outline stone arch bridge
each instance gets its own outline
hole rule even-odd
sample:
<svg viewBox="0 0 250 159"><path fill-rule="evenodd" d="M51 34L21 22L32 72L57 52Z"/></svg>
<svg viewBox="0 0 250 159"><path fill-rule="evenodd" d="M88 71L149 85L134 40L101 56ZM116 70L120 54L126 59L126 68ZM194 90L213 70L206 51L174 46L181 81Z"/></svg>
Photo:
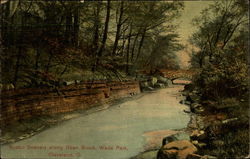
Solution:
<svg viewBox="0 0 250 159"><path fill-rule="evenodd" d="M171 80L172 81L178 79L184 79L191 80L193 76L197 73L197 71L189 70L172 70L164 69L160 69L159 71L158 69L156 73L162 76Z"/></svg>

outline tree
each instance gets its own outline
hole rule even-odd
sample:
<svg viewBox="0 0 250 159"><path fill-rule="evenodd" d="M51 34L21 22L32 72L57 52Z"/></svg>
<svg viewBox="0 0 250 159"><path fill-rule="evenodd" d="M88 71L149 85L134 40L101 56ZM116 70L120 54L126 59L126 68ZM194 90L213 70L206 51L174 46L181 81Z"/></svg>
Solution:
<svg viewBox="0 0 250 159"><path fill-rule="evenodd" d="M193 62L198 59L198 62L201 68L201 72L200 76L196 78L196 83L202 90L203 97L219 101L225 98L230 98L235 97L240 98L245 95L248 89L247 85L248 81L247 62L246 58L247 56L247 43L242 41L247 41L246 35L248 35L248 25L247 18L248 20L247 10L244 4L246 1L238 0L232 0L228 1L217 1L202 12L202 19L200 17L195 20L196 24L199 26L199 30L194 34L191 40L194 45L201 49L192 57Z"/></svg>
<svg viewBox="0 0 250 159"><path fill-rule="evenodd" d="M193 36L190 40L192 44L201 49L200 50L197 56L203 56L200 59L200 66L202 66L204 62L205 57L208 56L210 62L218 62L221 60L216 52L218 52L218 49L223 50L227 47L227 45L233 38L237 33L237 32L242 25L248 21L247 14L247 10L244 5L244 0L231 0L227 1L223 0L224 1L217 1L208 8L203 11L201 16L194 19L194 23L199 29Z"/></svg>
<svg viewBox="0 0 250 159"><path fill-rule="evenodd" d="M159 59L166 57L166 54L173 55L174 49L170 49L176 45L175 37L171 39L166 43L168 52L161 53L148 51L148 49L156 48L157 43L151 43L148 41L153 41L163 34L172 35L172 20L177 17L183 7L183 3L179 2L138 2L124 1L114 2L110 1L104 2L93 2L87 1L83 3L80 1L22 1L18 0L1 3L1 7L4 11L1 21L1 34L3 50L1 54L3 77L2 83L14 83L17 88L22 87L37 87L43 85L52 85L61 80L77 79L72 74L79 74L78 80L90 79L101 78L103 79L115 77L121 80L125 72L130 75L137 69L143 68L146 61L143 57L151 58L149 64L156 68L155 61Z"/></svg>
<svg viewBox="0 0 250 159"><path fill-rule="evenodd" d="M111 55L115 55L116 53L117 48L118 46L118 42L120 38L120 34L122 26L126 20L127 19L123 19L124 11L124 1L121 1L120 4L120 8L116 16L118 16L119 13L119 17L117 21L116 19L117 22L116 29L117 27L116 32L115 39L113 48L112 53Z"/></svg>

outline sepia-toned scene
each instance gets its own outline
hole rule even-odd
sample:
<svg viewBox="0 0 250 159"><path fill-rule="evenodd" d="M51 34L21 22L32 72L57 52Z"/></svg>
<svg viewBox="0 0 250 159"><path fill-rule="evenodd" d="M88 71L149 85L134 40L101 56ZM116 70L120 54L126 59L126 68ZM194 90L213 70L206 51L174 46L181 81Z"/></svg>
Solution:
<svg viewBox="0 0 250 159"><path fill-rule="evenodd" d="M184 1L166 0L161 1L119 0L115 1L109 0L102 1L88 0L0 0L1 15L0 36L0 42L1 76L0 80L1 98L0 129L1 159L220 159L249 158L249 66L250 62L248 54L249 48L249 0L202 0Z"/></svg>

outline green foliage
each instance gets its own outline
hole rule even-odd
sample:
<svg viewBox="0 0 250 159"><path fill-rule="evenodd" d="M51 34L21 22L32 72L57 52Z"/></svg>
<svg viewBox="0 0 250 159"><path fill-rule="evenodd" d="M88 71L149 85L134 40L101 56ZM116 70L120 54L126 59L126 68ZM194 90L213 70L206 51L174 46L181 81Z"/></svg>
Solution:
<svg viewBox="0 0 250 159"><path fill-rule="evenodd" d="M233 0L229 1L217 1L209 8L202 12L207 14L204 20L196 21L198 26L200 26L200 30L194 34L192 41L201 49L198 52L193 54L193 65L198 63L201 68L201 73L196 79L196 84L202 89L203 97L208 99L219 100L222 98L232 97L241 98L248 90L248 83L249 79L248 74L247 50L248 32L248 24L245 20L247 17L245 12L246 10L240 4L238 0Z"/></svg>
<svg viewBox="0 0 250 159"><path fill-rule="evenodd" d="M64 80L75 80L74 73L79 73L82 80L97 79L111 79L115 78L121 80L125 77L124 72L131 75L135 74L137 68L143 68L146 62L152 68L159 67L164 67L164 63L168 63L168 67L176 62L174 53L178 50L179 46L177 39L177 35L170 33L176 28L172 24L172 20L178 17L180 12L183 8L183 2L175 2L171 3L165 2L116 2L112 1L110 6L105 2L92 2L88 1L83 3L78 1L22 1L19 0L15 1L9 1L0 6L4 10L1 32L1 39L4 50L1 54L2 68L2 75L1 83L12 83L17 87L37 87L42 83L57 83ZM107 21L108 9L110 12L109 24ZM45 79L52 75L55 79ZM156 49L161 46L162 52Z"/></svg>
<svg viewBox="0 0 250 159"><path fill-rule="evenodd" d="M218 65L214 65L210 64L204 68L199 76L196 80L198 85L202 88L203 94L204 97L209 98L216 100L219 100L220 98L231 97L239 97L243 95L247 92L248 86L248 80L249 82L247 63L238 59L237 59L234 54L233 56L225 57L224 58Z"/></svg>
<svg viewBox="0 0 250 159"><path fill-rule="evenodd" d="M249 5L247 3L241 0L224 0L220 1L216 1L209 7L203 10L200 16L193 20L195 26L199 27L199 30L193 34L194 35L190 38L190 42L200 50L193 54L192 62L193 66L197 66L202 67L207 63L206 58L211 62L216 62L220 60L217 56L221 49L223 53L225 49L230 49L230 45L235 37L238 36L239 32L243 27L247 27L244 29L248 30L248 18L247 9L244 7Z"/></svg>
<svg viewBox="0 0 250 159"><path fill-rule="evenodd" d="M151 45L148 46L147 50L149 50L149 55L145 54L144 58L141 60L145 63L145 67L149 66L149 69L162 68L169 68L174 69L179 68L176 55L175 56L175 52L180 50L184 47L177 42L178 35L176 34L169 34L167 35L158 35L153 39L150 40Z"/></svg>
<svg viewBox="0 0 250 159"><path fill-rule="evenodd" d="M249 132L248 128L235 128L234 131L233 131L229 133L225 133L222 138L222 141L225 143L221 146L217 146L213 148L208 149L203 152L204 154L208 154L214 156L216 156L222 159L235 158L244 158L248 155L249 149Z"/></svg>
<svg viewBox="0 0 250 159"><path fill-rule="evenodd" d="M203 154L208 154L222 158L242 158L248 155L249 149L249 117L248 110L249 104L248 100L249 96L249 80L248 70L249 64L247 60L248 56L248 37L249 33L248 18L246 6L248 6L247 2L243 0L225 0L221 1L216 1L208 8L203 11L201 16L194 20L199 29L193 36L191 39L192 44L199 48L199 50L193 53L192 61L193 67L200 68L200 73L194 79L194 84L198 87L203 99L204 103L208 100L210 101L209 110L216 112L223 112L227 114L228 118L235 118L236 121L223 126L220 131L219 135L214 137L221 140L221 145L212 144L204 150ZM211 138L209 143L213 142Z"/></svg>

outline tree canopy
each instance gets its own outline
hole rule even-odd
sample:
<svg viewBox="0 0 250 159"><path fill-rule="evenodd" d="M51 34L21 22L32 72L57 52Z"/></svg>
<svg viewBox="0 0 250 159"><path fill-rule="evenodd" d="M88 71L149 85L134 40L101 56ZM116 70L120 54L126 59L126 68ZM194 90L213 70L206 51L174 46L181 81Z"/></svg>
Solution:
<svg viewBox="0 0 250 159"><path fill-rule="evenodd" d="M183 2L144 2L136 1L132 2L124 1L107 1L103 2L77 1L24 1L8 1L2 4L1 39L3 51L1 54L2 66L2 83L12 83L17 87L30 87L43 85L44 83L53 84L61 80L86 80L102 78L116 78L121 79L126 75L132 75L136 69L142 69L146 65L151 66L147 69L154 69L157 67L170 67L170 63L176 60L175 51L182 49L177 40L178 35L173 30L177 27L172 24L173 19L178 17L183 7ZM162 52L156 48L161 47Z"/></svg>
<svg viewBox="0 0 250 159"><path fill-rule="evenodd" d="M229 97L240 97L244 96L248 89L248 63L247 59L248 51L248 37L249 33L248 22L248 15L247 2L243 0L224 0L222 1L216 1L202 12L201 16L194 19L194 24L199 27L198 32L194 33L190 40L192 44L199 48L199 50L193 53L191 61L194 67L201 68L201 73L197 80L198 84L204 91L204 96L213 98L214 100Z"/></svg>

